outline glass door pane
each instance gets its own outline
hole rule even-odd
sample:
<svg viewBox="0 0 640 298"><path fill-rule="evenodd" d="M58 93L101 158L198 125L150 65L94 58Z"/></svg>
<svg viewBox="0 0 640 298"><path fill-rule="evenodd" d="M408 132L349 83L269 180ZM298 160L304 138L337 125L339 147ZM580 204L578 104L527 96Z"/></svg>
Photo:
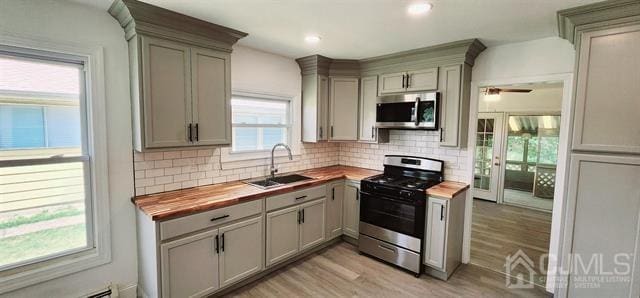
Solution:
<svg viewBox="0 0 640 298"><path fill-rule="evenodd" d="M474 187L478 189L489 190L491 186L492 165L491 165L493 153L494 137L494 119L488 118L490 119L478 119L477 138L475 156L476 160L474 172Z"/></svg>
<svg viewBox="0 0 640 298"><path fill-rule="evenodd" d="M560 116L554 115L521 115L517 116L509 116L508 121L506 166L504 178L504 202L542 209L551 210L554 190L559 137Z"/></svg>

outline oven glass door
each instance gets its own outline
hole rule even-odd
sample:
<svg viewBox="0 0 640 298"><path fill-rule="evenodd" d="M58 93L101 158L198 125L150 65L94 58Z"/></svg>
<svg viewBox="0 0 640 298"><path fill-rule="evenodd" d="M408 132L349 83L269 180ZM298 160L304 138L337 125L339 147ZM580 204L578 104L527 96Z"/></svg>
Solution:
<svg viewBox="0 0 640 298"><path fill-rule="evenodd" d="M415 202L410 202L379 195L375 195L363 192L361 192L360 221L400 233L420 238L423 236L425 207L423 203L416 204Z"/></svg>
<svg viewBox="0 0 640 298"><path fill-rule="evenodd" d="M411 125L415 125L416 116L416 112L415 108L416 106L415 102L396 102L392 103L377 103L376 122L382 125L390 125L394 124L399 125L404 124Z"/></svg>

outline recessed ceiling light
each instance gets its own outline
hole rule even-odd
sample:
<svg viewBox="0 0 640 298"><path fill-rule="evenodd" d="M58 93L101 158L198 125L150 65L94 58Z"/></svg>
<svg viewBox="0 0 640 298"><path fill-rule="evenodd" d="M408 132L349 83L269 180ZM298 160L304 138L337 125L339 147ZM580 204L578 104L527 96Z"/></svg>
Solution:
<svg viewBox="0 0 640 298"><path fill-rule="evenodd" d="M314 35L310 35L305 37L305 41L308 43L313 44L317 43L321 40L320 36Z"/></svg>
<svg viewBox="0 0 640 298"><path fill-rule="evenodd" d="M418 15L426 13L432 9L432 4L424 2L418 2L420 3L416 3L409 5L408 9L408 13L414 15Z"/></svg>

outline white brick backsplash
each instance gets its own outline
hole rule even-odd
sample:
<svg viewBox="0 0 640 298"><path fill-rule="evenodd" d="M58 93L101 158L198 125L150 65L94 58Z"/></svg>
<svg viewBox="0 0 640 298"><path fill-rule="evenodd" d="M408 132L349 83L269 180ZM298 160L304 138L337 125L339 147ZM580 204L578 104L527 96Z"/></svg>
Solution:
<svg viewBox="0 0 640 298"><path fill-rule="evenodd" d="M356 143L352 142L336 143L303 144L300 150L300 155L294 156L294 161L290 162L285 158L278 158L279 173L284 173L340 164L360 167L381 170L384 155L392 154L412 155L445 160L445 176L446 180L465 181L467 176L466 165L467 150L439 147L438 140L438 131L390 131L390 142L385 144ZM170 150L161 152L143 153L134 153L134 168L136 195L141 195L205 185L229 182L260 177L268 175L269 159L255 163L248 163L244 166L222 169L221 164L220 150L216 148L200 148L189 150Z"/></svg>

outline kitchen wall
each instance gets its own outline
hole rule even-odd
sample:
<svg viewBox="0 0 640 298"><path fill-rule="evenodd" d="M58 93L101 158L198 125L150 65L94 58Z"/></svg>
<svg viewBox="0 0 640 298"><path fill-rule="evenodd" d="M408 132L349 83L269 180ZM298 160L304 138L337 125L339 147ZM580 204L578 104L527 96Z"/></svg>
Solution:
<svg viewBox="0 0 640 298"><path fill-rule="evenodd" d="M104 288L110 283L117 285L121 290L120 294L125 297L135 297L137 277L136 239L134 209L130 200L133 193L133 169L131 135L130 102L128 72L128 52L123 30L115 20L105 11L64 1L36 0L0 0L0 35L9 35L41 42L84 47L102 47L104 51L104 79L108 146L109 192L110 197L100 199L109 200L111 229L111 249L112 259L110 263L4 294L3 297L78 297Z"/></svg>
<svg viewBox="0 0 640 298"><path fill-rule="evenodd" d="M232 90L237 91L279 95L292 98L293 110L294 111L292 133L294 157L293 161L281 156L275 159L280 173L302 170L338 164L340 145L335 143L305 144L300 143L300 129L301 117L300 113L301 79L299 66L293 59L241 46L235 46L232 55ZM169 150L146 153L134 152L135 182L135 195L149 194L215 183L220 183L263 176L269 173L269 159L267 154L253 160L241 160L229 153L229 148L202 148L198 149Z"/></svg>
<svg viewBox="0 0 640 298"><path fill-rule="evenodd" d="M383 168L383 160L385 155L389 154L419 156L443 160L445 163L445 179L448 180L466 182L468 174L466 169L467 155L467 150L453 148L439 147L439 133L435 131L390 130L389 143L378 144L358 143L340 143L340 164L382 170Z"/></svg>

